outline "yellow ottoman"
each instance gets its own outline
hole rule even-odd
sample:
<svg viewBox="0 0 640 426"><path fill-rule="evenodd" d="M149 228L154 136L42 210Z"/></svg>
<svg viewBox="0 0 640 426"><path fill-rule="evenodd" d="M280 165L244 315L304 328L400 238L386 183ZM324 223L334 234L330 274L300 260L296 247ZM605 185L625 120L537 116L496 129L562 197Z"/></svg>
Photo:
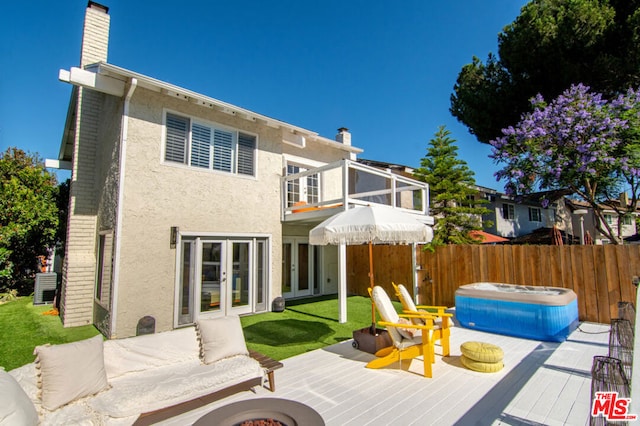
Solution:
<svg viewBox="0 0 640 426"><path fill-rule="evenodd" d="M484 342L470 341L462 344L460 348L462 355L460 359L462 364L467 368L474 371L490 373L499 371L504 367L503 360L504 355L503 351L499 346Z"/></svg>

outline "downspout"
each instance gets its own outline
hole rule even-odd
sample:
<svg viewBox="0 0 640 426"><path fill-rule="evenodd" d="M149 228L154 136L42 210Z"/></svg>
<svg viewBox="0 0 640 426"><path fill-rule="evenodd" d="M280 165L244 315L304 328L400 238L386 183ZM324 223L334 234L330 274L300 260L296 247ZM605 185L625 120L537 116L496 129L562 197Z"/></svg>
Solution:
<svg viewBox="0 0 640 426"><path fill-rule="evenodd" d="M128 133L128 124L130 101L137 86L138 82L136 78L131 78L129 88L124 100L121 128L120 162L116 219L115 240L115 250L114 254L112 283L113 287L112 293L111 314L110 338L114 338L114 331L116 330L118 301L119 279L121 244L122 220L123 211L124 189L126 154L126 149Z"/></svg>

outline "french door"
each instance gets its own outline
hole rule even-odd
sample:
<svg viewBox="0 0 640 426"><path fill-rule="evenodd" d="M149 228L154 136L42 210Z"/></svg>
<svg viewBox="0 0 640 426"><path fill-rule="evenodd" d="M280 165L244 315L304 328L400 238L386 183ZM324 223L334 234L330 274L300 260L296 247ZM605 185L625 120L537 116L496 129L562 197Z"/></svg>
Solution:
<svg viewBox="0 0 640 426"><path fill-rule="evenodd" d="M266 240L250 239L239 239L194 238L183 240L179 284L179 308L178 325L193 323L198 317L238 315L265 309L267 277Z"/></svg>
<svg viewBox="0 0 640 426"><path fill-rule="evenodd" d="M319 200L319 174L314 174L309 176L294 180L288 182L287 191L288 206L293 206L300 202L309 203L317 203ZM300 166L289 164L287 167L287 175L295 174L306 171L307 169Z"/></svg>
<svg viewBox="0 0 640 426"><path fill-rule="evenodd" d="M313 248L306 238L285 238L283 240L283 250L282 287L283 297L288 298L298 297L311 295L314 287L314 275Z"/></svg>

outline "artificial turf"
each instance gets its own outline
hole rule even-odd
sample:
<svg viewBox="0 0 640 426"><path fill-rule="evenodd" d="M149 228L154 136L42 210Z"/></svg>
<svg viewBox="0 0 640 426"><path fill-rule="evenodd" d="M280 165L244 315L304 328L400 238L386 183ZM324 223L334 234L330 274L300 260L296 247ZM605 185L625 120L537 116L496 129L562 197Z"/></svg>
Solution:
<svg viewBox="0 0 640 426"><path fill-rule="evenodd" d="M359 296L351 296L347 298L347 323L338 323L338 300L336 296L329 296L309 299L290 300L286 302L284 311L242 316L241 321L248 348L279 360L337 343L353 338L353 331L371 326L371 299ZM51 305L33 306L33 297L22 297L17 300L0 305L0 367L4 367L7 371L34 361L33 351L36 346L48 343L57 344L81 340L99 334L98 330L92 325L68 328L63 327L59 317L43 314L51 309Z"/></svg>
<svg viewBox="0 0 640 426"><path fill-rule="evenodd" d="M66 343L84 339L97 335L99 331L92 325L69 328L64 328L58 316L42 314L51 310L52 305L33 305L33 297L21 297L14 301L6 303L0 305L0 367L4 367L7 371L33 361L35 357L33 353L35 346L42 345L47 343L54 344Z"/></svg>

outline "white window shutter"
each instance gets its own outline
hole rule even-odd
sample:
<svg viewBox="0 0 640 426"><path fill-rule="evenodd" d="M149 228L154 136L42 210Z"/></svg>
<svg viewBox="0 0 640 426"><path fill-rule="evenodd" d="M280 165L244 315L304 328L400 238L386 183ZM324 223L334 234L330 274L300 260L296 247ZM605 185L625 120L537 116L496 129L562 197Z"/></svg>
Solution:
<svg viewBox="0 0 640 426"><path fill-rule="evenodd" d="M217 129L214 129L214 140L213 144L214 148L213 159L213 169L228 172L232 172L233 137L233 133Z"/></svg>
<svg viewBox="0 0 640 426"><path fill-rule="evenodd" d="M255 136L239 133L237 155L237 174L254 175L254 163L256 139Z"/></svg>
<svg viewBox="0 0 640 426"><path fill-rule="evenodd" d="M191 160L191 165L197 167L210 168L210 159L211 137L211 128L197 124L193 124L192 129Z"/></svg>
<svg viewBox="0 0 640 426"><path fill-rule="evenodd" d="M182 163L186 163L186 150L188 137L189 119L171 114L167 114L166 121L166 135L165 158L166 161L172 161Z"/></svg>

